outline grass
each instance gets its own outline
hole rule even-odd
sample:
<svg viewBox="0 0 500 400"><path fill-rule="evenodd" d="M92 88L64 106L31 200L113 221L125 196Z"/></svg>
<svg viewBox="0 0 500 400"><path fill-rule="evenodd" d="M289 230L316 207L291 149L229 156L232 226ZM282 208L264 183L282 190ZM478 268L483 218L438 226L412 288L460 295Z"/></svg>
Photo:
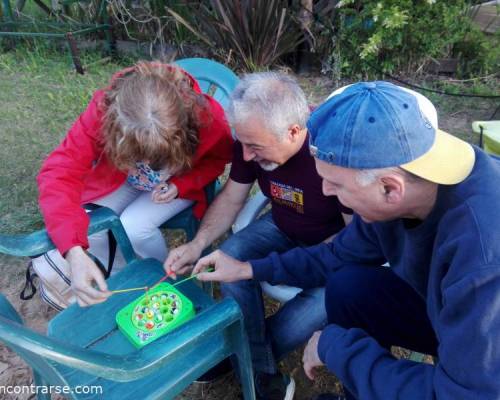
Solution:
<svg viewBox="0 0 500 400"><path fill-rule="evenodd" d="M489 79L473 81L456 81L449 79L434 80L429 82L424 82L423 86L454 94L454 96L449 96L426 91L421 92L430 99L436 107L438 111L438 117L441 125L441 117L450 118L463 113L468 123L474 120L487 120L492 117L496 106L500 105L500 99L486 98L466 97L470 95L499 96L499 80L496 78ZM469 124L454 129L448 130L452 133L471 143L476 144L479 142L473 135ZM498 113L494 119L500 118L500 113Z"/></svg>
<svg viewBox="0 0 500 400"><path fill-rule="evenodd" d="M113 72L121 68L118 64L113 63L91 68L82 77L73 71L67 54L61 54L48 47L35 45L28 48L23 47L18 50L0 54L0 158L2 167L0 173L0 214L2 222L2 232L26 232L43 226L38 210L35 178L42 161L51 150L60 142L75 119L85 108L94 90L106 84ZM99 54L89 54L83 64L91 62L98 58Z"/></svg>

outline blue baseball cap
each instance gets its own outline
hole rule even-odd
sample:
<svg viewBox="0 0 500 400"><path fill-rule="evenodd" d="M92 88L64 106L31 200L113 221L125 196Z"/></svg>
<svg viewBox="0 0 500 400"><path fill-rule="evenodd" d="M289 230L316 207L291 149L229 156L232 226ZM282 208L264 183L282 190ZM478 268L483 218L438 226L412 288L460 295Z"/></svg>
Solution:
<svg viewBox="0 0 500 400"><path fill-rule="evenodd" d="M427 98L417 92L383 81L361 82L338 89L319 107L313 112L307 124L310 135L310 149L313 156L330 164L352 169L374 169L398 166L429 181L442 184L455 184L465 179L470 173L474 165L475 155L471 145L445 132L438 129L436 109Z"/></svg>

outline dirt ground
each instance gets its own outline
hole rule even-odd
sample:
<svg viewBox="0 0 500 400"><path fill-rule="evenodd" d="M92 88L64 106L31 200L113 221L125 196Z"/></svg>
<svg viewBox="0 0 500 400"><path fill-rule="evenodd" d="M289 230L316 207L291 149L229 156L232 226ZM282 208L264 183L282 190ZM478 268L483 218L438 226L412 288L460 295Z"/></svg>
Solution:
<svg viewBox="0 0 500 400"><path fill-rule="evenodd" d="M42 302L38 296L30 301L20 301L19 296L24 283L24 276L27 260L5 256L0 256L0 291L5 295L22 317L27 325L40 332L44 332L47 326L47 321L54 316L55 312ZM446 99L436 101L442 129L455 134L473 143L477 143L477 138L472 136L470 127L473 120L489 119L496 105L491 102L483 101L464 102L463 99L453 99L453 102ZM301 365L301 351L297 350L283 362L282 368L294 377L297 383L297 389L296 400L309 399L316 394L332 390L340 390L340 386L334 377L322 371L319 378L314 382L309 381L304 375ZM22 360L4 346L0 346L0 386L15 385L28 385L32 382L31 371ZM192 385L179 399L207 399L211 400L234 399L239 398L239 391L237 381L230 377L211 386ZM318 103L333 90L335 85L323 77L300 77L299 79L308 94L310 103ZM21 396L3 397L7 399L16 399L23 400L35 398L33 396ZM272 303L268 303L269 311L277 306ZM176 242L175 238L170 237L170 242Z"/></svg>

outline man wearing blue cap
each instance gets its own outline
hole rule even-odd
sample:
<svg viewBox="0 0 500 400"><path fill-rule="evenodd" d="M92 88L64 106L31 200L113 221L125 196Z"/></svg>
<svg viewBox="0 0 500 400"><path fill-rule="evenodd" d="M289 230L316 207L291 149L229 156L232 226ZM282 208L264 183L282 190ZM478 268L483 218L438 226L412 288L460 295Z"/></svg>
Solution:
<svg viewBox="0 0 500 400"><path fill-rule="evenodd" d="M323 180L323 192L327 195L336 195L342 203L356 212L353 222L330 243L291 251L244 263L232 259L221 252L212 254L199 261L193 272L201 271L209 264L215 264L216 272L200 274L199 279L227 281L250 279L289 284L306 288L326 285L326 304L329 326L313 335L305 349L303 360L306 374L313 379L316 366L324 365L343 381L348 399L500 399L500 206L500 161L479 149L438 129L436 112L429 100L419 94L386 82L368 82L355 84L338 90L314 112L307 124L310 134L310 149L315 158L317 170ZM389 350L392 344L437 356L435 365L396 359ZM381 266L388 261L390 268Z"/></svg>

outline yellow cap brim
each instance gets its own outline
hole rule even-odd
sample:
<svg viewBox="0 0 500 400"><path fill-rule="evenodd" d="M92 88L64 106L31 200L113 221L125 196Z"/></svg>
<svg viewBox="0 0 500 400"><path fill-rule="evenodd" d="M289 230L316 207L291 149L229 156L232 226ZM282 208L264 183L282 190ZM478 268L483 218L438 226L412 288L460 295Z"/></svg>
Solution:
<svg viewBox="0 0 500 400"><path fill-rule="evenodd" d="M418 158L406 164L399 166L403 169L429 181L441 184L456 184L462 182L471 172L475 162L475 155L473 147L469 144L445 132L437 129L434 143L430 149L424 154Z"/></svg>

